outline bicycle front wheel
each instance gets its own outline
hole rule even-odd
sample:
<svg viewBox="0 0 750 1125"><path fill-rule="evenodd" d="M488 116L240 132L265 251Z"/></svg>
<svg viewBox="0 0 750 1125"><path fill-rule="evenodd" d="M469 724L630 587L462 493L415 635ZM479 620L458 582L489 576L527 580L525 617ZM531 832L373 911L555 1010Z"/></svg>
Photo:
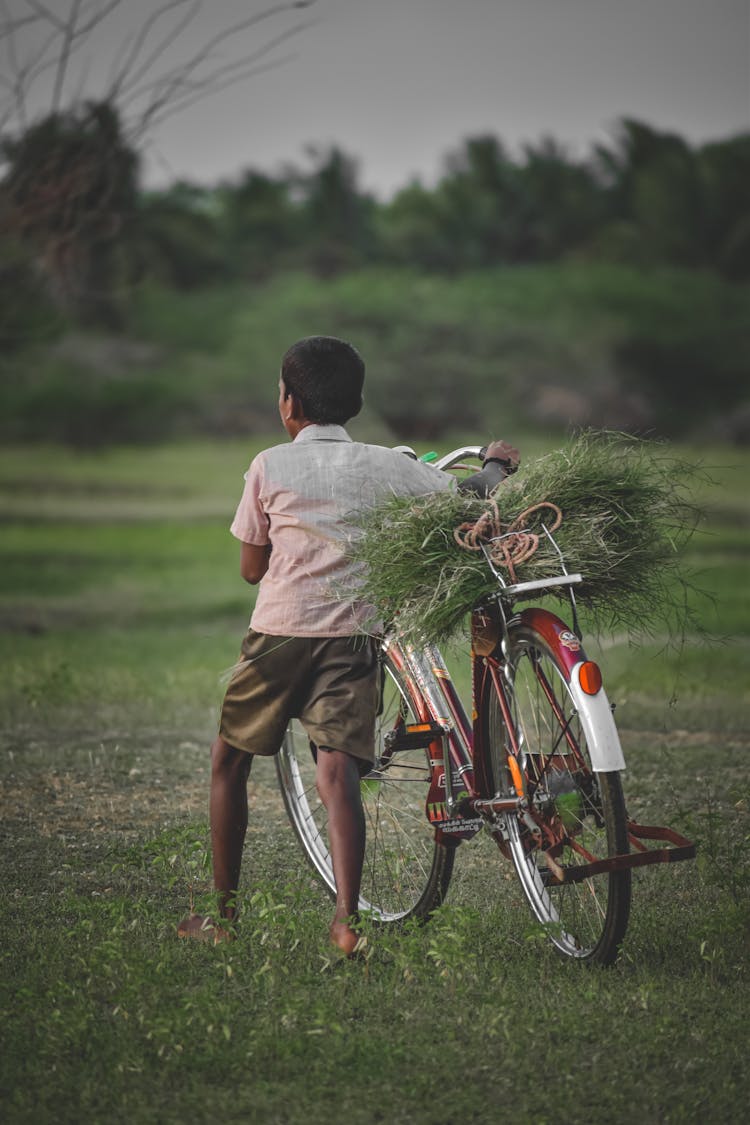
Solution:
<svg viewBox="0 0 750 1125"><path fill-rule="evenodd" d="M423 747L392 750L387 735L423 719L422 708L390 654L384 661L383 702L376 729L376 764L360 783L366 826L366 847L359 910L381 923L400 922L412 917L423 920L443 901L453 869L454 847L435 841L435 832L426 817L425 805L431 780L429 751ZM335 882L327 835L327 811L316 793L315 766L307 736L299 722L291 723L276 761L277 774L289 819L306 855L331 895L335 897Z"/></svg>
<svg viewBox="0 0 750 1125"><path fill-rule="evenodd" d="M625 805L618 771L596 772L592 769L590 748L567 678L565 661L533 627L519 625L511 629L506 682L529 809L524 816L505 816L505 845L533 914L561 956L605 965L615 961L628 924L632 875L629 869L610 870L574 881L580 869L594 858L603 859L629 851ZM506 764L506 733L496 688L490 681L483 697L485 744L492 759L491 769L498 792L512 795L516 790ZM546 852L554 853L556 863L572 881L558 882L546 859ZM588 725L592 743L597 737L596 726Z"/></svg>

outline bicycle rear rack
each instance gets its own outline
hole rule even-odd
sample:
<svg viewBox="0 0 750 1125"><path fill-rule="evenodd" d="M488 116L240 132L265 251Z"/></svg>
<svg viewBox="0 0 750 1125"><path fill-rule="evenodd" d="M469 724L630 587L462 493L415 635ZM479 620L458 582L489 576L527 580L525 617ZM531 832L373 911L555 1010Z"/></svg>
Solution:
<svg viewBox="0 0 750 1125"><path fill-rule="evenodd" d="M635 852L623 853L603 859L597 859L583 848L571 837L541 852L545 862L556 883L566 884L579 882L598 874L661 863L671 863L694 858L696 853L696 844L670 828L640 825L631 820L627 824L629 842L635 848ZM566 845L582 855L586 863L573 866L557 864L556 857ZM664 842L673 846L650 849L642 843L643 839Z"/></svg>

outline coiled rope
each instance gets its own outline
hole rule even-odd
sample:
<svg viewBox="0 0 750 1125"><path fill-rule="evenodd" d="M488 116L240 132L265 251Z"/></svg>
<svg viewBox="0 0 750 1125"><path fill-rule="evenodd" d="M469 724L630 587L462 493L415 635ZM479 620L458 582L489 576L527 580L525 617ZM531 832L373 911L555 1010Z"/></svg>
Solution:
<svg viewBox="0 0 750 1125"><path fill-rule="evenodd" d="M515 568L528 561L538 548L540 536L527 528L528 519L534 513L546 508L554 513L554 523L546 529L551 533L555 531L562 523L562 511L552 502L541 502L526 509L504 528L496 501L489 499L488 507L475 522L465 522L454 530L454 539L461 548L472 551L485 549L493 565L507 570L512 583L518 582Z"/></svg>

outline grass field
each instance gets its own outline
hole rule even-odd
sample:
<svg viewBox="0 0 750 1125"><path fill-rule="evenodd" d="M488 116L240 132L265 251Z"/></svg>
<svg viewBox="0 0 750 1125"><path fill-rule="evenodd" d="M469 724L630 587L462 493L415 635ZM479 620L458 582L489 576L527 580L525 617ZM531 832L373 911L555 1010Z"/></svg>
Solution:
<svg viewBox="0 0 750 1125"><path fill-rule="evenodd" d="M237 574L237 548L227 531L252 447L225 441L76 455L54 447L7 450L0 464L0 639L2 875L0 1106L5 1122L127 1121L390 1122L735 1122L745 1121L748 1095L750 829L745 755L750 747L750 600L746 573L750 532L750 456L723 449L702 452L716 482L705 489L706 519L687 560L712 598L696 601L702 623L722 641L667 651L659 638L638 648L604 636L596 646L617 712L629 768L624 782L632 816L685 829L700 843L698 861L636 874L631 926L620 961L612 971L585 971L558 961L534 927L504 861L482 835L459 850L449 901L427 928L377 934L365 964L331 963L325 941L330 905L303 862L283 815L272 766L260 762L251 780L251 825L243 880L244 918L239 940L227 948L185 947L174 938L175 921L210 888L206 826L208 754L222 691L221 672L233 663L253 595Z"/></svg>

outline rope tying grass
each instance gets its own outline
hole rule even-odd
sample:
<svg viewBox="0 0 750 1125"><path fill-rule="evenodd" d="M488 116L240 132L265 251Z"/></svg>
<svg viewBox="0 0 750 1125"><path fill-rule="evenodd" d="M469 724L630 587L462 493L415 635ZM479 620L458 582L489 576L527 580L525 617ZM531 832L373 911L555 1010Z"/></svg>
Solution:
<svg viewBox="0 0 750 1125"><path fill-rule="evenodd" d="M463 522L454 532L454 539L461 548L472 551L481 551L483 547L495 567L507 569L513 584L518 581L515 567L529 561L539 547L539 535L526 529L529 516L545 508L554 512L555 523L546 529L551 535L562 523L562 512L555 504L545 501L531 506L521 513L503 530L502 523L497 503L490 498L488 509L474 522Z"/></svg>

